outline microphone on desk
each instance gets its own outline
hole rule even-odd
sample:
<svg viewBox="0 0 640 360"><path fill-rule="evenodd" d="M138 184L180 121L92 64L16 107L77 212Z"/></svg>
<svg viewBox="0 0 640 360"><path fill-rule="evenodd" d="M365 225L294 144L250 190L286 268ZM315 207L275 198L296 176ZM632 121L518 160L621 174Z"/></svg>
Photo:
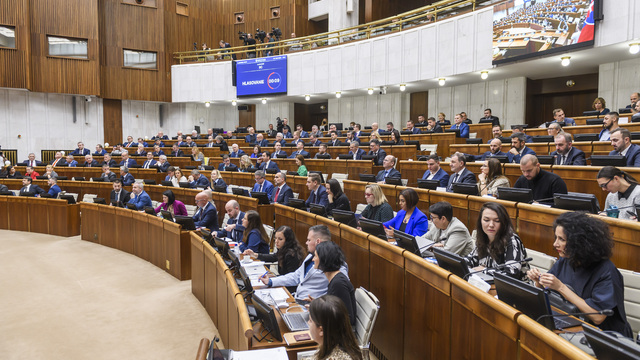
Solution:
<svg viewBox="0 0 640 360"><path fill-rule="evenodd" d="M541 319L549 317L563 317L574 316L595 315L601 315L610 316L614 315L614 311L610 309L600 310L602 311L592 312L578 312L563 314L547 314L539 316L536 320L538 323Z"/></svg>
<svg viewBox="0 0 640 360"><path fill-rule="evenodd" d="M499 265L492 267L490 267L479 270L472 271L467 274L462 279L467 280L469 276L473 275L474 274L483 272L487 272L491 270L495 271L497 270L501 270L508 266L518 264L528 263L534 259L530 257L519 261L515 260L511 260Z"/></svg>
<svg viewBox="0 0 640 360"><path fill-rule="evenodd" d="M635 205L629 205L631 206L617 207L615 209L611 208L612 209L606 209L599 212L598 211L598 215L605 213L607 213L609 211L621 210L630 208L634 208L637 206ZM635 215L634 213L633 215Z"/></svg>

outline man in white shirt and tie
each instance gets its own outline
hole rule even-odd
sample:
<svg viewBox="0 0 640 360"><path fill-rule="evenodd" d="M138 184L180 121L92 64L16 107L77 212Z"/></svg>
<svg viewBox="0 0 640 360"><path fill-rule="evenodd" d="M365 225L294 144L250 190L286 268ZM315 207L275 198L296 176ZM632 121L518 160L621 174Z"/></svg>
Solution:
<svg viewBox="0 0 640 360"><path fill-rule="evenodd" d="M42 166L42 163L36 160L35 157L36 157L34 153L30 153L28 156L28 160L27 160L24 162L25 166L30 166L35 168L37 166Z"/></svg>
<svg viewBox="0 0 640 360"><path fill-rule="evenodd" d="M148 169L156 165L157 161L153 159L153 154L152 152L148 152L146 155L147 158L143 165L144 170L145 169Z"/></svg>

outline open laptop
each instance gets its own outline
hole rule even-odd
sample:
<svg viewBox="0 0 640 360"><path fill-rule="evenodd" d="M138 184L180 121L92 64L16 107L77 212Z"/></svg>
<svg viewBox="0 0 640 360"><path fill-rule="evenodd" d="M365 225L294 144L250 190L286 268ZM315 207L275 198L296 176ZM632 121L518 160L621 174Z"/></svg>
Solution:
<svg viewBox="0 0 640 360"><path fill-rule="evenodd" d="M418 243L417 238L411 235L401 231L394 229L394 237L398 246L412 253L424 258L432 256L432 252L428 250L435 242L428 240L425 238L421 238L421 244Z"/></svg>
<svg viewBox="0 0 640 360"><path fill-rule="evenodd" d="M291 313L287 312L283 313L271 295L268 295L274 306L289 329L294 332L297 331L310 330L307 322L309 319L309 315L308 311L300 312L293 312Z"/></svg>
<svg viewBox="0 0 640 360"><path fill-rule="evenodd" d="M160 212L163 219L174 222L174 220L173 216L171 212L165 210L161 210Z"/></svg>
<svg viewBox="0 0 640 360"><path fill-rule="evenodd" d="M439 266L444 269L463 279L467 280L471 272L467 265L466 261L462 257L458 255L439 248L432 248L432 250ZM475 274L491 285L494 280L494 276L481 272Z"/></svg>
<svg viewBox="0 0 640 360"><path fill-rule="evenodd" d="M524 313L524 314L537 321L550 330L560 330L568 327L577 326L582 324L581 320L567 316L563 316L559 313L552 311L547 294L544 290L501 273L494 273L494 282L497 294L499 299ZM551 315L560 315L555 317Z"/></svg>

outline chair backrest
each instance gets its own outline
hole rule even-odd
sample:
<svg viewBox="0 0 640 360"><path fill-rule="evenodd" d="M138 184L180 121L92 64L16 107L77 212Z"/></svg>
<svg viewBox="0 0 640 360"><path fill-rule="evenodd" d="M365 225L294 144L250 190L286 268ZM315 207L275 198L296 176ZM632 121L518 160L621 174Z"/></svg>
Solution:
<svg viewBox="0 0 640 360"><path fill-rule="evenodd" d="M429 151L431 155L432 154L437 153L437 144L421 144L420 146L420 150L424 152L427 151Z"/></svg>
<svg viewBox="0 0 640 360"><path fill-rule="evenodd" d="M366 208L367 204L363 204L359 203L361 204L357 204L356 208L356 212L354 213L358 214L362 213L362 211Z"/></svg>
<svg viewBox="0 0 640 360"><path fill-rule="evenodd" d="M640 273L622 269L619 269L624 279L624 300L626 313L628 322L629 322L634 333L640 332Z"/></svg>
<svg viewBox="0 0 640 360"><path fill-rule="evenodd" d="M370 340L372 331L375 324L378 313L380 309L380 304L378 299L372 293L361 287L355 290L356 306L356 336L361 347L367 348Z"/></svg>
<svg viewBox="0 0 640 360"><path fill-rule="evenodd" d="M557 260L557 258L551 256L541 252L529 249L526 249L527 256L532 257L533 259L530 264L531 267L546 271L550 270Z"/></svg>
<svg viewBox="0 0 640 360"><path fill-rule="evenodd" d="M299 197L299 193L295 193L294 191L293 196L293 198L298 199Z"/></svg>
<svg viewBox="0 0 640 360"><path fill-rule="evenodd" d="M193 217L197 209L197 206L193 205L189 205L185 204L185 207L187 211L189 217Z"/></svg>
<svg viewBox="0 0 640 360"><path fill-rule="evenodd" d="M275 231L275 230L272 226L264 224L263 225L263 226L267 234L268 238L267 240L271 249L273 250L275 246L275 242L271 240L273 240L273 235Z"/></svg>
<svg viewBox="0 0 640 360"><path fill-rule="evenodd" d="M340 173L332 173L331 178L333 179L340 180L338 181L348 179L348 174Z"/></svg>
<svg viewBox="0 0 640 360"><path fill-rule="evenodd" d="M93 194L84 194L83 197L82 202L86 202L93 203L93 199L97 197L97 195Z"/></svg>
<svg viewBox="0 0 640 360"><path fill-rule="evenodd" d="M65 195L72 195L74 198L77 203L78 198L78 194L76 193L72 193L66 192Z"/></svg>

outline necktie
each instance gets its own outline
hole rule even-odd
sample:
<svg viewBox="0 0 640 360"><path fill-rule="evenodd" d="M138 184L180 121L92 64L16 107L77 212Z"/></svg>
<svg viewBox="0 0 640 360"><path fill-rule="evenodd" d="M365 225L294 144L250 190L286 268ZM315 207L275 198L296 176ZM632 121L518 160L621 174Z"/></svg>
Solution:
<svg viewBox="0 0 640 360"><path fill-rule="evenodd" d="M59 160L60 159L56 159L53 163L54 168L55 167Z"/></svg>
<svg viewBox="0 0 640 360"><path fill-rule="evenodd" d="M116 195L115 199L116 201L120 201L120 192L117 192Z"/></svg>
<svg viewBox="0 0 640 360"><path fill-rule="evenodd" d="M147 161L146 163L145 161L145 165L144 168L147 169L149 168L149 161Z"/></svg>
<svg viewBox="0 0 640 360"><path fill-rule="evenodd" d="M281 187L278 187L277 191L276 192L274 200L277 201Z"/></svg>
<svg viewBox="0 0 640 360"><path fill-rule="evenodd" d="M389 171L387 170L385 170L384 177L384 178L388 177L388 175Z"/></svg>
<svg viewBox="0 0 640 360"><path fill-rule="evenodd" d="M456 173L456 174L452 182L451 181L451 185L450 185L448 190L451 190L454 183L458 183L457 182L459 176L460 175Z"/></svg>
<svg viewBox="0 0 640 360"><path fill-rule="evenodd" d="M260 187L259 192L262 192L263 184L261 184Z"/></svg>
<svg viewBox="0 0 640 360"><path fill-rule="evenodd" d="M566 159L566 155L562 155L561 160L560 166L561 165L565 165Z"/></svg>
<svg viewBox="0 0 640 360"><path fill-rule="evenodd" d="M313 192L312 195L312 199L311 203L316 204L316 192Z"/></svg>

